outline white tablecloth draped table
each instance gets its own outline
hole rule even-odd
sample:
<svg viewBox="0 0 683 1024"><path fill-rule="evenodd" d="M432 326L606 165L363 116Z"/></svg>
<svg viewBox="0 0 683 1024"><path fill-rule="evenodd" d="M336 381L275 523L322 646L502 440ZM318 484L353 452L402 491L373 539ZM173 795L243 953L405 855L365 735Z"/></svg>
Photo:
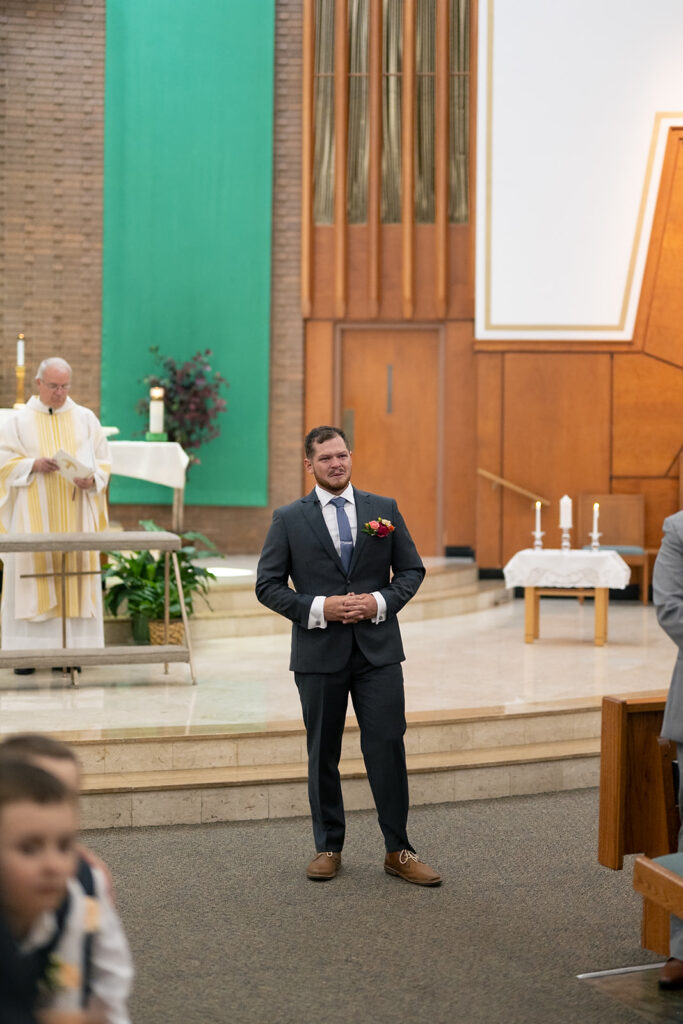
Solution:
<svg viewBox="0 0 683 1024"><path fill-rule="evenodd" d="M6 408L2 407L4 408L0 408L0 428L1 430L11 417L18 411L13 408Z"/></svg>
<svg viewBox="0 0 683 1024"><path fill-rule="evenodd" d="M516 553L503 569L507 588L518 586L525 588L525 621L524 638L526 643L533 643L540 633L540 597L548 590L557 590L558 594L583 598L583 591L592 590L595 600L595 645L602 646L607 640L607 617L609 589L624 589L630 580L630 568L615 550L597 550L525 549ZM570 594L573 589L577 591L576 595Z"/></svg>
<svg viewBox="0 0 683 1024"><path fill-rule="evenodd" d="M516 553L503 569L507 587L601 588L624 589L630 580L630 568L617 552L612 550L590 550L572 549L568 551L557 549L525 549Z"/></svg>
<svg viewBox="0 0 683 1024"><path fill-rule="evenodd" d="M112 460L112 475L121 475L167 486L173 488L174 492L172 529L176 532L182 531L183 525L184 490L189 457L178 442L131 441L109 441Z"/></svg>
<svg viewBox="0 0 683 1024"><path fill-rule="evenodd" d="M126 476L167 486L176 489L184 489L186 472L189 461L188 455L177 442L133 441L109 441L112 458L112 474Z"/></svg>

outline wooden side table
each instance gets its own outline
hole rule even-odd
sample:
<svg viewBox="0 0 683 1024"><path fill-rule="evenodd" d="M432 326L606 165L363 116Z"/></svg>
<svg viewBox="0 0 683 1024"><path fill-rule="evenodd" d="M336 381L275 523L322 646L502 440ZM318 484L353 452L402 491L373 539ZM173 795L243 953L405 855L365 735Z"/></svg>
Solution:
<svg viewBox="0 0 683 1024"><path fill-rule="evenodd" d="M595 601L594 612L595 616L594 625L594 645L603 646L607 639L608 607L609 589L604 587L584 588L525 587L525 624L524 637L525 643L533 643L540 635L540 597L545 596L566 596L582 598L588 596L593 596Z"/></svg>
<svg viewBox="0 0 683 1024"><path fill-rule="evenodd" d="M630 569L616 551L607 549L590 550L576 549L523 549L515 554L503 569L507 587L523 587L525 596L524 642L532 643L540 636L540 597L548 596L594 597L595 605L594 643L597 647L606 644L609 588L623 589L629 581Z"/></svg>

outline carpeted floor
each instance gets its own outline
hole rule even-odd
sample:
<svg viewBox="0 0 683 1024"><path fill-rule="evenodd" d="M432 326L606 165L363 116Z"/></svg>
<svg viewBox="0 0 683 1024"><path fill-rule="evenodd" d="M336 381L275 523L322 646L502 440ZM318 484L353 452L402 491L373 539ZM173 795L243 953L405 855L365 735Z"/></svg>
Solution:
<svg viewBox="0 0 683 1024"><path fill-rule="evenodd" d="M110 864L116 883L117 901L133 950L138 975L131 1005L133 1024L363 1024L376 1021L446 1024L643 1024L644 1016L595 986L576 979L577 974L657 960L639 947L640 901L630 888L631 858L623 872L611 872L596 863L598 791L583 791L415 808L410 814L411 838L421 856L442 871L445 881L440 889L421 889L386 875L382 870L383 848L373 812L349 813L343 871L332 883L310 883L303 872L313 847L307 819L115 830L87 833L86 840Z"/></svg>

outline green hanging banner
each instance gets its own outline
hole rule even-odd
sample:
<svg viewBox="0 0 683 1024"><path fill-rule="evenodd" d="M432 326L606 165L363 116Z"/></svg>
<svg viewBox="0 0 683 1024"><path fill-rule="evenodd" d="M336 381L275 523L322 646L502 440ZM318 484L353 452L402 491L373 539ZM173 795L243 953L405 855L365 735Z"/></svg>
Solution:
<svg viewBox="0 0 683 1024"><path fill-rule="evenodd" d="M157 370L150 346L182 363L200 350L212 349L211 365L229 381L227 410L219 419L221 435L198 451L202 464L191 469L186 497L189 504L259 506L267 504L274 27L274 0L107 0L105 119L102 360L101 422L120 428L119 439L142 439L149 424L134 409L146 392L141 378ZM111 501L137 503L171 500L166 489L121 477L112 478Z"/></svg>

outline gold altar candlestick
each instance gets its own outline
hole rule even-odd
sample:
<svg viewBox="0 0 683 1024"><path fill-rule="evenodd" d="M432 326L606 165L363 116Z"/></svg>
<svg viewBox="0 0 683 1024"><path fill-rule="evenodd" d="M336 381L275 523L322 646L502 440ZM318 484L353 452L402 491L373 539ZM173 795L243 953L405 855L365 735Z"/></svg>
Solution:
<svg viewBox="0 0 683 1024"><path fill-rule="evenodd" d="M25 404L24 398L25 390L25 366L16 366L16 400L14 404L14 408L22 408Z"/></svg>

